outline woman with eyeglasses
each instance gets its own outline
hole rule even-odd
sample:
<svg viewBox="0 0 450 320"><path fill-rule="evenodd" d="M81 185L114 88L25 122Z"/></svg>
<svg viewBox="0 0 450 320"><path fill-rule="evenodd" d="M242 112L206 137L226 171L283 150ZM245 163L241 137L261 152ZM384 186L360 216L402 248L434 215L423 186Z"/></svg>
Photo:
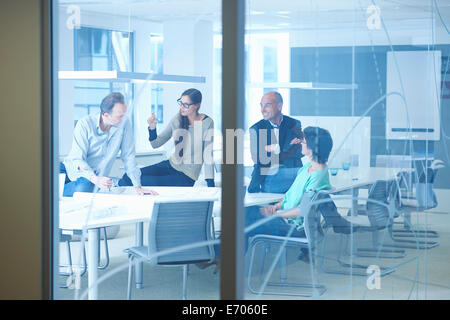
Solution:
<svg viewBox="0 0 450 320"><path fill-rule="evenodd" d="M206 183L208 187L214 187L213 142L213 134L214 124L212 119L205 114L199 113L199 109L202 101L202 95L199 90L192 88L183 92L177 102L180 108L179 113L170 121L165 129L161 133L157 133L156 126L157 122L154 112L148 119L149 140L153 148L157 148L163 145L172 137L175 143L175 151L169 159L141 169L141 182L142 186L193 186L195 182L198 178L203 164L205 165L204 171ZM118 185L127 185L129 179L125 174Z"/></svg>

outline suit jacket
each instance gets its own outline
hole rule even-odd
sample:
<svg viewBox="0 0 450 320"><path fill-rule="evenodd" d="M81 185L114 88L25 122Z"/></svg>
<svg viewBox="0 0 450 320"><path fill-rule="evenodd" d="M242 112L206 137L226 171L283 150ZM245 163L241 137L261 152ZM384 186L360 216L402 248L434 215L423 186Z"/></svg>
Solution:
<svg viewBox="0 0 450 320"><path fill-rule="evenodd" d="M278 156L278 164L290 168L298 168L302 167L301 157L303 156L301 152L301 145L297 144L291 145L290 142L295 138L302 138L303 135L300 121L283 114L283 119L279 127L279 136L277 141L274 132L273 127L268 120L261 120L253 125L250 129L250 143L252 158L255 164L252 175L252 179L248 189L249 192L259 192L266 176L261 173L261 169L269 167L275 164L270 161L272 154L264 150L265 145L276 144L280 145L280 152Z"/></svg>

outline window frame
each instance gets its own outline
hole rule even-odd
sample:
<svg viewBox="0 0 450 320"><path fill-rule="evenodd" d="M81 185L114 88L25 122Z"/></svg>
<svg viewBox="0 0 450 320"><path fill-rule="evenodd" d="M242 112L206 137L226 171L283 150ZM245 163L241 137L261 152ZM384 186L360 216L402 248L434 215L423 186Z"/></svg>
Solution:
<svg viewBox="0 0 450 320"><path fill-rule="evenodd" d="M42 8L43 26L45 31L43 35L43 101L43 146L43 206L42 225L44 237L42 244L42 266L43 274L42 289L43 297L54 299L58 286L57 260L59 262L59 242L56 237L58 233L59 217L54 214L59 212L58 183L58 176L55 172L59 166L59 140L58 136L59 128L57 104L58 96L57 66L58 58L53 51L58 42L58 34L55 22L58 17L58 1L44 0ZM222 196L222 210L231 209L230 214L224 215L222 222L223 236L221 246L223 259L220 286L220 299L243 299L244 293L244 231L243 196L240 192L236 192L236 185L243 182L243 166L235 163L223 165ZM228 93L233 94L222 95L222 105L231 105L225 111L222 107L222 131L225 132L226 128L242 128L244 121L245 81L244 72L244 48L245 0L222 0L223 47L222 52L222 91L226 88Z"/></svg>

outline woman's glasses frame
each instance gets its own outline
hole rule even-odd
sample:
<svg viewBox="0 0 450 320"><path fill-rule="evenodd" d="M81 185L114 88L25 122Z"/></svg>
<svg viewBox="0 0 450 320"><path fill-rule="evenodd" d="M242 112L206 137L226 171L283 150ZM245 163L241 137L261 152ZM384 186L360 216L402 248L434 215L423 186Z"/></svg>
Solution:
<svg viewBox="0 0 450 320"><path fill-rule="evenodd" d="M196 104L197 103L186 104L188 103L184 103L180 100L182 99L181 98L177 99L177 103L181 108L181 106L187 109L191 106Z"/></svg>

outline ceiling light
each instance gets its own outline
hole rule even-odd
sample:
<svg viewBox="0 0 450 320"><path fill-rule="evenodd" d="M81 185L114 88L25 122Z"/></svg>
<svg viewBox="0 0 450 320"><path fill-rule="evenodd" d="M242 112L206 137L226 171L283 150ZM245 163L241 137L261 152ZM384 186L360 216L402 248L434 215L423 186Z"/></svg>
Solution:
<svg viewBox="0 0 450 320"><path fill-rule="evenodd" d="M248 83L248 86L254 88L288 88L293 89L314 90L350 90L359 88L357 84L349 84L327 83L300 82L265 82L263 83Z"/></svg>
<svg viewBox="0 0 450 320"><path fill-rule="evenodd" d="M106 81L129 82L142 82L165 83L205 83L205 77L197 76L190 76L172 75L152 73L125 72L113 70L111 71L58 71L58 79L63 80L85 80Z"/></svg>

